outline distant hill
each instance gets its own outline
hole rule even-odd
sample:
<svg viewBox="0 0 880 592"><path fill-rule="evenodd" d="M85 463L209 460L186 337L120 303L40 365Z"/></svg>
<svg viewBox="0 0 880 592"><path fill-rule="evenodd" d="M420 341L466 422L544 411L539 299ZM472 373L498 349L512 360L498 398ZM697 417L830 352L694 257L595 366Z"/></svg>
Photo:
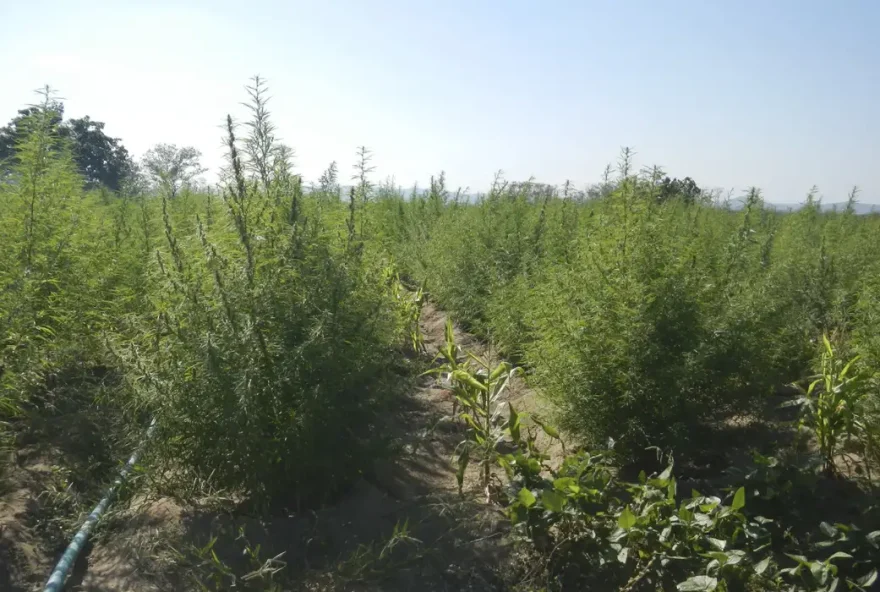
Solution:
<svg viewBox="0 0 880 592"><path fill-rule="evenodd" d="M854 210L857 215L876 214L880 214L880 204L856 203L854 206ZM781 212L792 211L797 211L804 205L803 203L787 204L776 204L765 202L764 206L769 209ZM820 208L822 212L842 211L846 208L847 202L836 202L834 203L821 203ZM739 210L743 208L745 203L745 198L737 198L730 201L730 208L733 210Z"/></svg>
<svg viewBox="0 0 880 592"><path fill-rule="evenodd" d="M854 207L856 215L880 214L880 204L862 203L856 203ZM781 212L791 212L799 210L804 204L800 203L784 204L764 202L765 208ZM821 203L820 207L822 212L844 211L847 203L846 201L831 203ZM744 207L745 201L744 196L730 200L730 210L739 211ZM474 202L481 194L468 192L461 195L461 199L466 202ZM340 198L344 200L348 199L349 191L354 187L346 185L340 187ZM413 192L412 188L403 187L399 189L405 197L409 198ZM422 197L430 191L426 188L420 188L415 192ZM455 191L447 190L450 198L455 195Z"/></svg>

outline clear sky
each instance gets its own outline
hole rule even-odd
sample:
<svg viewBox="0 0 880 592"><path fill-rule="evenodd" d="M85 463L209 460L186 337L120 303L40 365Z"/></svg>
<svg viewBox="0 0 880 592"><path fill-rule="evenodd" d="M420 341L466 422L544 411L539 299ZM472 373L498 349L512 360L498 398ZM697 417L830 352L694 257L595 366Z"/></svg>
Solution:
<svg viewBox="0 0 880 592"><path fill-rule="evenodd" d="M297 168L310 180L335 159L347 177L359 144L374 150L377 181L393 175L399 184L426 183L430 175L445 169L450 184L483 191L499 168L512 180L595 182L622 145L636 148L638 166L660 164L673 176L693 176L702 186L732 188L760 186L769 202L797 202L814 183L829 202L842 200L852 184L861 186L863 201L880 203L880 1L722 1L658 2L653 0L538 2L331 0L308 2L276 0L137 1L133 0L0 0L0 120L8 121L20 107L35 100L32 90L48 83L66 99L66 115L97 118L137 156L159 141L198 147L206 165L215 167L221 162L220 127L227 112L242 115L243 85L257 72L269 80L279 135L297 151Z"/></svg>

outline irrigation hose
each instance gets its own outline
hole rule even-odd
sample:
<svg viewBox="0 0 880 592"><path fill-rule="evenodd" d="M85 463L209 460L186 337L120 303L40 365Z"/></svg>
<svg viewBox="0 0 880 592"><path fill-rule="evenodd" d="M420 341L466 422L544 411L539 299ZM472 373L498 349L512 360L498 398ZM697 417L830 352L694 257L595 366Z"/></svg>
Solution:
<svg viewBox="0 0 880 592"><path fill-rule="evenodd" d="M145 445L155 430L156 422L154 418L151 423L142 442L128 460L113 483L107 490L104 496L88 516L79 530L68 546L52 572L43 592L62 592L65 582L80 553L84 547L93 528L106 510L120 485L124 482L135 465Z"/></svg>

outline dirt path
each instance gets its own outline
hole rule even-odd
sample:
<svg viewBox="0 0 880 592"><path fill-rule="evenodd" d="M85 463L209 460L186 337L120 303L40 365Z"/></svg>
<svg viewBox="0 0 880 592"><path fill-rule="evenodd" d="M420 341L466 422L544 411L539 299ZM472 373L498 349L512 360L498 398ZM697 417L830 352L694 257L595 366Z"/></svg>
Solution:
<svg viewBox="0 0 880 592"><path fill-rule="evenodd" d="M197 570L203 579L217 573L198 560L194 550L218 536L214 549L222 562L239 574L245 574L259 562L248 564L241 554L246 543L236 539L242 527L252 548L260 544L260 562L284 552L286 582L281 589L328 590L500 590L508 588L503 572L510 553L504 538L508 522L497 507L487 506L477 480L476 468L469 469L465 479L465 496L459 496L451 457L465 433L460 422L451 420L452 396L431 377L421 377L410 396L405 398L386 429L396 437L397 452L392 458L377 462L373 473L358 481L349 493L331 507L314 512L259 518L205 508L182 507L168 499L139 503L112 516L75 577L68 583L69 590L152 592L193 588L187 574ZM445 316L429 303L423 311L422 327L428 352L432 358L443 341ZM456 329L456 339L463 349L491 357L484 345L470 335ZM533 406L533 396L516 384L509 394L522 406Z"/></svg>

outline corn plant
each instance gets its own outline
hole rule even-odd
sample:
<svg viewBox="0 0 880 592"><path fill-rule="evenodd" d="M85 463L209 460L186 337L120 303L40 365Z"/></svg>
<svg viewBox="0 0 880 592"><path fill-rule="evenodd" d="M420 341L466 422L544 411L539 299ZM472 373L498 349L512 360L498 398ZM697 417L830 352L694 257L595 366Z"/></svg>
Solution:
<svg viewBox="0 0 880 592"><path fill-rule="evenodd" d="M408 338L409 343L416 354L422 354L426 353L423 334L421 328L421 315L425 300L423 288L419 287L414 293L407 290L401 281L398 274L390 267L385 269L391 286L392 297L397 304L401 321Z"/></svg>
<svg viewBox="0 0 880 592"><path fill-rule="evenodd" d="M863 387L863 376L853 370L858 356L846 362L837 356L827 335L823 334L823 351L821 355L821 372L813 377L806 389L795 383L801 394L793 403L801 406L802 416L800 420L800 426L809 430L815 435L820 454L822 458L824 471L829 474L837 473L836 459L842 445L848 439L855 435L858 422L859 403L867 394Z"/></svg>
<svg viewBox="0 0 880 592"><path fill-rule="evenodd" d="M469 427L468 437L456 446L457 479L460 494L462 490L465 472L472 458L479 462L481 485L488 492L491 475L491 467L499 456L498 445L504 438L506 433L501 401L511 379L518 370L505 361L494 366L468 351L463 362L459 363L451 320L447 319L445 330L445 342L437 355L446 361L431 373L447 373L455 400L461 409L459 416Z"/></svg>

